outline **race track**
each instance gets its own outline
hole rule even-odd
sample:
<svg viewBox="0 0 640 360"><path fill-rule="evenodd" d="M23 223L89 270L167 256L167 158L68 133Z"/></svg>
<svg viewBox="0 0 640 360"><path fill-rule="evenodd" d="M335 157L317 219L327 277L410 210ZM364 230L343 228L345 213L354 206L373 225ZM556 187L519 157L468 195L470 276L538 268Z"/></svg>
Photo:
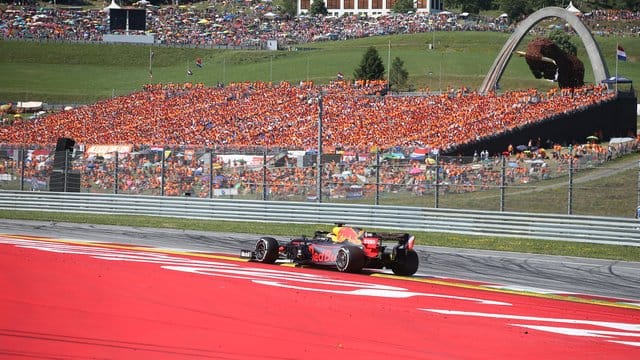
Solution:
<svg viewBox="0 0 640 360"><path fill-rule="evenodd" d="M640 263L617 261L517 253L418 246L417 250L420 256L420 269L417 275L424 277L448 278L492 284L500 288L558 294L583 294L596 298L611 298L640 302ZM16 220L0 220L0 233L42 236L54 236L61 239L103 241L190 251L224 253L237 255L242 248L252 248L259 235L270 235L266 234L253 235L229 233L214 233L165 229L137 228L97 225L43 222ZM287 240L283 236L278 240Z"/></svg>
<svg viewBox="0 0 640 360"><path fill-rule="evenodd" d="M0 234L0 339L0 359L283 359L499 359L636 359L640 351L640 306L611 301L598 301L491 288L466 282L421 276L405 278L379 274L348 274L335 271L251 263L226 254L198 253L127 244L87 242L98 229L87 228L82 241L48 237Z"/></svg>

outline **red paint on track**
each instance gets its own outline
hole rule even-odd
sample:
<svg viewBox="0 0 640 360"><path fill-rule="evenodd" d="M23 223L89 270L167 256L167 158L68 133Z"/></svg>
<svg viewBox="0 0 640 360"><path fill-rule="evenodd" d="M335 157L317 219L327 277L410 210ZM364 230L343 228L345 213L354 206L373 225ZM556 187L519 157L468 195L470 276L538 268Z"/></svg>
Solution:
<svg viewBox="0 0 640 360"><path fill-rule="evenodd" d="M640 345L628 345L640 341L640 314L638 310L486 291L312 269L289 268L181 255L140 255L143 251L36 242L50 251L22 247L27 243L5 244L0 237L0 358L69 359L85 358L112 359L328 359L537 359L640 359ZM569 328L597 336L579 336L554 333L548 329ZM481 303L478 299L510 303L505 305ZM136 256L136 262L122 260L121 255ZM631 329L621 329L608 323L628 325ZM87 252L81 255L53 251Z"/></svg>

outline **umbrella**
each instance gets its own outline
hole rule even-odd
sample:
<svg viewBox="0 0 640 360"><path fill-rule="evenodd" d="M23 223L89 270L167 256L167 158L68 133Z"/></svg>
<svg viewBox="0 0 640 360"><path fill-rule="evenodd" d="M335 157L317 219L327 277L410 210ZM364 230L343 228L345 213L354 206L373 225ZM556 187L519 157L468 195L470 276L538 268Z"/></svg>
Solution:
<svg viewBox="0 0 640 360"><path fill-rule="evenodd" d="M520 145L516 146L516 149L519 151L523 151L527 149L529 147L526 145Z"/></svg>
<svg viewBox="0 0 640 360"><path fill-rule="evenodd" d="M368 181L366 177L362 175L358 175L358 173L356 176L360 182L365 183L365 184L369 182Z"/></svg>
<svg viewBox="0 0 640 360"><path fill-rule="evenodd" d="M596 136L592 136L594 135L586 137L586 140L593 141L597 141L600 139Z"/></svg>
<svg viewBox="0 0 640 360"><path fill-rule="evenodd" d="M423 170L417 167L412 168L409 172L411 175L415 175L419 174L423 172Z"/></svg>
<svg viewBox="0 0 640 360"><path fill-rule="evenodd" d="M388 153L383 156L384 159L398 160L403 159L405 158L403 153L395 152L391 153Z"/></svg>

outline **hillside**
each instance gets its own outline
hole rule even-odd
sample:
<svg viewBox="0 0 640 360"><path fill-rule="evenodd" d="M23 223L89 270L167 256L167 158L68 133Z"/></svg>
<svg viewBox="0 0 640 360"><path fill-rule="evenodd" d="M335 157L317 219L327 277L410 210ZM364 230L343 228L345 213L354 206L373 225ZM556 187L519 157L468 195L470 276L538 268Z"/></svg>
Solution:
<svg viewBox="0 0 640 360"><path fill-rule="evenodd" d="M409 73L409 82L414 89L446 90L449 86L474 88L478 87L509 34L490 32L437 32L431 33L374 37L348 41L311 43L292 51L246 51L131 45L26 42L0 40L0 102L39 100L54 103L89 103L97 100L138 91L146 83L166 83L201 82L207 86L238 81L287 81L295 83L305 79L323 83L333 79L339 71L350 79L366 48L375 46L388 69L388 58L400 57ZM640 42L610 37L597 37L611 73L615 70L615 43L623 43L630 60L619 64L619 73L632 79L640 77L640 68L637 64ZM533 78L523 58L513 57L500 82L501 89L548 88L555 84ZM584 49L575 38L574 42L578 45L578 56L586 64L585 82L592 82L593 78ZM153 51L153 78L149 78L149 54ZM202 58L204 66L200 69L194 65L195 58ZM428 44L435 43L435 49L428 49ZM187 69L192 69L193 76L187 75ZM520 47L526 46L526 39Z"/></svg>

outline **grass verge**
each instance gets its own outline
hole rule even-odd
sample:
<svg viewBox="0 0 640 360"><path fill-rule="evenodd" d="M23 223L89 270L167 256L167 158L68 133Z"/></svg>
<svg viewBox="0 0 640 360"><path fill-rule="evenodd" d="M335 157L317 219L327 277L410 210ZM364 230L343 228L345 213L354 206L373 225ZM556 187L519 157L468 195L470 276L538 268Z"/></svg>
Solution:
<svg viewBox="0 0 640 360"><path fill-rule="evenodd" d="M93 224L159 228L219 232L246 233L250 234L284 236L311 235L315 230L328 228L328 224L292 224L270 223L237 222L141 216L65 213L0 210L0 219L17 219L59 222L86 223ZM417 243L423 245L457 248L479 249L580 257L607 259L626 261L640 261L640 247L628 246L617 246L598 244L518 238L474 236L440 233L413 232L416 238Z"/></svg>

